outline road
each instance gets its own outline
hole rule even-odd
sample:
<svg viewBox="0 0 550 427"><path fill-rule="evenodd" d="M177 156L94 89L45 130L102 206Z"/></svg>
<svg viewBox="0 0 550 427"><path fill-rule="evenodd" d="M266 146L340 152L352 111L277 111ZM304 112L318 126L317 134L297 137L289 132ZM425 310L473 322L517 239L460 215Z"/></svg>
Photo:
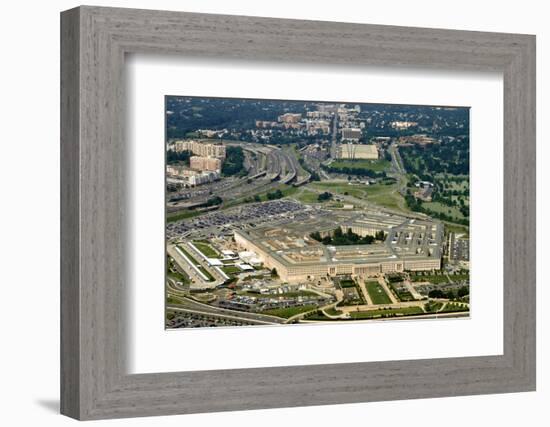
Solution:
<svg viewBox="0 0 550 427"><path fill-rule="evenodd" d="M411 217L409 218L425 219L429 218L427 215L420 213L410 211L405 209L401 210L392 209L367 201L367 200L358 198L351 195L345 195L337 192L337 197L342 200L359 207L367 208L374 211L397 215ZM326 189L318 189L311 185L307 185L307 190L320 194L328 190ZM344 184L343 180L341 184Z"/></svg>
<svg viewBox="0 0 550 427"><path fill-rule="evenodd" d="M338 114L336 110L334 113L333 121L332 136L330 152L330 157L335 160L338 156L337 157L338 151L338 145L337 141L338 133Z"/></svg>
<svg viewBox="0 0 550 427"><path fill-rule="evenodd" d="M401 157L399 153L397 145L394 142L389 148L390 153L392 158L392 165L396 173L402 175L406 174L406 171L403 165Z"/></svg>
<svg viewBox="0 0 550 427"><path fill-rule="evenodd" d="M244 322L252 323L262 325L275 325L280 323L274 322L265 321L244 317L238 315L240 313L235 313L236 315L231 315L206 311L202 311L193 309L184 308L179 306L173 305L168 305L167 309L174 311L184 312L188 313L197 314L205 316L212 316L221 318L234 320Z"/></svg>
<svg viewBox="0 0 550 427"><path fill-rule="evenodd" d="M245 166L247 170L247 176L240 178L230 177L211 183L200 185L196 187L183 189L175 193L170 194L170 201L167 205L167 212L174 213L186 210L194 206L204 203L210 198L218 196L224 200L224 205L229 204L236 200L242 199L271 190L281 184L287 184L297 178L300 167L296 157L275 146L249 143L245 144L225 141L224 145L245 147ZM254 152L254 160L250 154ZM280 182L275 182L278 178Z"/></svg>
<svg viewBox="0 0 550 427"><path fill-rule="evenodd" d="M285 323L292 323L297 320L301 320L308 314L314 311L320 310L324 312L325 310L336 307L336 305L342 301L343 299L343 294L338 295L340 296L337 295L337 300L326 305L325 306L317 307L311 310L297 314L287 319L286 319Z"/></svg>
<svg viewBox="0 0 550 427"><path fill-rule="evenodd" d="M187 261L176 249L175 245L169 244L167 248L167 252L175 261L180 268L182 268L187 275L192 280L191 288L198 287L202 289L210 288L214 288L218 285L222 284L225 280L216 270L207 265L203 257L196 252L191 246L182 243L184 250L190 254L201 266L213 276L215 280L211 281L205 280L190 264L191 260Z"/></svg>
<svg viewBox="0 0 550 427"><path fill-rule="evenodd" d="M390 304L368 305L361 305L347 306L339 307L339 311L340 310L347 313L361 311L367 311L378 310L383 308L402 309L400 308L417 307L424 309L424 305L427 301L408 301L406 302L399 302Z"/></svg>
<svg viewBox="0 0 550 427"><path fill-rule="evenodd" d="M256 321L268 324L278 324L285 323L285 319L274 316L249 312L232 310L221 308L208 304L201 303L197 301L184 297L183 299L183 304L179 305L170 304L172 306L190 311L201 312L211 314L215 314L221 317L227 316L228 317L239 318L248 321Z"/></svg>

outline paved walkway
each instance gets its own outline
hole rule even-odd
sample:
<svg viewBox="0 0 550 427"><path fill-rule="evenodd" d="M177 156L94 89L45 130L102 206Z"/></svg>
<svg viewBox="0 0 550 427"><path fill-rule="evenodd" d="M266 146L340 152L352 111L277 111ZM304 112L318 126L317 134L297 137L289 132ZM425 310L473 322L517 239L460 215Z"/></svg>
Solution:
<svg viewBox="0 0 550 427"><path fill-rule="evenodd" d="M415 289L410 281L411 280L405 280L404 283L408 290L415 299L422 299L423 296Z"/></svg>
<svg viewBox="0 0 550 427"><path fill-rule="evenodd" d="M378 282L382 287L392 302L394 304L398 304L399 302L391 290L388 286L383 276L382 275L378 277Z"/></svg>
<svg viewBox="0 0 550 427"><path fill-rule="evenodd" d="M358 283L361 290L367 303L367 305L374 305L374 304L366 288L365 282L362 278L358 278Z"/></svg>

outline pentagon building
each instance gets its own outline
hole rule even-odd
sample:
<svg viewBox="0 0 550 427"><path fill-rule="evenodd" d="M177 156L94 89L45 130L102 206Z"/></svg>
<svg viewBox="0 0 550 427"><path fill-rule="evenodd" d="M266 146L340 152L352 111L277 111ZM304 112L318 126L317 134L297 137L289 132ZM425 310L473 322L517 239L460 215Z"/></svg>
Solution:
<svg viewBox="0 0 550 427"><path fill-rule="evenodd" d="M268 268L275 268L282 280L293 283L325 277L345 274L366 277L384 273L410 271L437 270L441 268L443 233L443 227L441 223L429 220L410 219L402 216L376 213L336 213L332 211L318 211L311 215L308 221L299 223L288 221L274 225L235 231L235 239L238 245L247 250L254 251ZM360 236L373 235L381 230L386 234L384 241L371 244L336 246L326 246L310 237L310 233L317 231L323 236L329 235L339 226L344 233L349 229Z"/></svg>

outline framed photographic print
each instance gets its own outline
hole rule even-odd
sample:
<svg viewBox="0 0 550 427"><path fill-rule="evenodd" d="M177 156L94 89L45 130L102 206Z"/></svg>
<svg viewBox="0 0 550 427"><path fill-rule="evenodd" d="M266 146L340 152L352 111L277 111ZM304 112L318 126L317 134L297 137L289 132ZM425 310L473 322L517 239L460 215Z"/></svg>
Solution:
<svg viewBox="0 0 550 427"><path fill-rule="evenodd" d="M76 419L98 419L535 390L535 36L92 7L83 6L62 13L62 141L62 343L61 412Z"/></svg>
<svg viewBox="0 0 550 427"><path fill-rule="evenodd" d="M357 104L249 99L166 97L167 279L167 328L292 324L383 319L462 317L469 314L469 108L386 104Z"/></svg>

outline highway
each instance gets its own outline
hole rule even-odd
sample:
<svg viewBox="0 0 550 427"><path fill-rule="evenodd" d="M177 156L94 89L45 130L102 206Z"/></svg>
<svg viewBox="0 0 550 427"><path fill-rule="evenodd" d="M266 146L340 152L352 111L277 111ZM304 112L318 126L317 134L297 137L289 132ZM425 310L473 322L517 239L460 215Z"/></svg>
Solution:
<svg viewBox="0 0 550 427"><path fill-rule="evenodd" d="M439 313L423 314L404 316L387 317L385 318L379 317L368 319L355 319L351 322L356 323L374 322L381 321L402 321L422 319L435 319L456 318L460 318L469 317L469 312L450 312L446 313ZM301 320L300 323L308 323L312 324L331 323L331 321L327 321L321 320L322 321L312 320ZM347 319L342 321L348 321Z"/></svg>
<svg viewBox="0 0 550 427"><path fill-rule="evenodd" d="M405 215L412 218L425 219L430 217L422 213L409 211L404 209L403 211L387 208L377 204L375 204L366 200L355 197L351 195L345 195L337 192L337 198L354 205L369 209L378 212L386 213L400 216ZM313 192L320 194L328 190L323 189L319 189L308 185L307 190Z"/></svg>
<svg viewBox="0 0 550 427"><path fill-rule="evenodd" d="M406 174L406 171L403 165L401 157L399 153L397 145L394 143L390 145L389 149L392 159L392 166L396 173L402 175Z"/></svg>
<svg viewBox="0 0 550 427"><path fill-rule="evenodd" d="M283 150L276 151L278 152L283 160L285 167L286 175L281 178L280 182L284 184L288 184L296 177L297 173L297 161L294 156L291 155Z"/></svg>
<svg viewBox="0 0 550 427"><path fill-rule="evenodd" d="M186 298L181 298L184 300L184 304L180 305L170 305L177 308L184 309L189 311L205 313L211 314L215 314L221 317L238 318L247 321L253 321L260 322L264 324L278 324L285 323L285 319L274 316L256 313L232 310L221 308L211 305L202 303Z"/></svg>
<svg viewBox="0 0 550 427"><path fill-rule="evenodd" d="M338 156L338 144L337 140L338 134L338 115L337 111L334 112L333 121L332 136L330 152L330 157L335 160Z"/></svg>
<svg viewBox="0 0 550 427"><path fill-rule="evenodd" d="M240 312L235 312L234 311L235 315L231 315L223 313L219 313L208 311L203 311L192 309L184 308L179 306L173 305L168 305L167 309L174 311L177 311L202 315L205 316L211 316L228 319L261 325L274 325L281 324L278 322L271 322L240 316Z"/></svg>
<svg viewBox="0 0 550 427"><path fill-rule="evenodd" d="M245 143L246 149L245 163L248 172L247 176L240 178L229 177L212 183L192 188L183 189L178 192L169 194L172 199L180 196L180 201L174 201L167 204L167 212L172 214L204 203L212 197L219 196L224 200L224 205L246 197L252 197L257 194L264 193L275 188L280 184L289 184L298 178L299 164L295 156L275 146L259 144ZM300 184L307 182L310 178L309 173L307 177L300 177ZM225 142L230 146L243 146L243 144L232 142Z"/></svg>

